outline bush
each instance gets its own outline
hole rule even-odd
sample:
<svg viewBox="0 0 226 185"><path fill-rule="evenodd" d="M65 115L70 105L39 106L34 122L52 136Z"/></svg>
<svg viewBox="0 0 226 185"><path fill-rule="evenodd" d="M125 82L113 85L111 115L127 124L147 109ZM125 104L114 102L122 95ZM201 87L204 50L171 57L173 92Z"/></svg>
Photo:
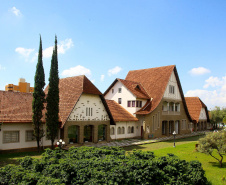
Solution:
<svg viewBox="0 0 226 185"><path fill-rule="evenodd" d="M179 158L172 154L162 157L155 157L153 152L144 152L134 150L132 154L126 155L123 149L116 147L105 147L101 148L89 147L81 147L79 148L71 147L68 152L58 149L54 150L46 149L45 153L43 153L41 159L33 159L29 157L26 157L21 160L19 166L8 165L0 169L0 184L68 184L146 184L191 184L195 185L198 184L207 184L207 180L205 174L200 162L196 161L187 162L179 159Z"/></svg>

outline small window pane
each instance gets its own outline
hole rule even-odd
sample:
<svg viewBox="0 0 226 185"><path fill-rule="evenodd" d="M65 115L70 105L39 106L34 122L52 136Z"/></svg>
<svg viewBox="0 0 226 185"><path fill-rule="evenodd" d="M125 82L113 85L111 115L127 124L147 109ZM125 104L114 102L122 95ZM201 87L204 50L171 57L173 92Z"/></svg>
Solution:
<svg viewBox="0 0 226 185"><path fill-rule="evenodd" d="M30 131L26 131L26 141L34 141L35 139L33 131L34 132L33 130L28 130Z"/></svg>
<svg viewBox="0 0 226 185"><path fill-rule="evenodd" d="M3 134L3 143L15 143L19 142L19 131L4 131Z"/></svg>

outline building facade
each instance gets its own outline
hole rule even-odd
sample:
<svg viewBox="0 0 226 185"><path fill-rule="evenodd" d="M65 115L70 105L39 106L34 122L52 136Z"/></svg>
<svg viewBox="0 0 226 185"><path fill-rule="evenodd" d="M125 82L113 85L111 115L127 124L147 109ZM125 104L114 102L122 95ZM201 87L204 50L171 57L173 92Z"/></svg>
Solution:
<svg viewBox="0 0 226 185"><path fill-rule="evenodd" d="M135 132L137 133L136 137L140 137L145 139L152 138L167 136L171 135L175 130L177 134L185 134L191 132L192 124L192 120L188 112L182 89L177 72L176 66L165 66L163 67L153 68L131 71L127 74L126 80L116 79L106 91L104 94L107 100L113 100L122 106L126 110L139 120L135 124ZM116 126L118 123L116 121ZM114 135L110 137L115 137Z"/></svg>

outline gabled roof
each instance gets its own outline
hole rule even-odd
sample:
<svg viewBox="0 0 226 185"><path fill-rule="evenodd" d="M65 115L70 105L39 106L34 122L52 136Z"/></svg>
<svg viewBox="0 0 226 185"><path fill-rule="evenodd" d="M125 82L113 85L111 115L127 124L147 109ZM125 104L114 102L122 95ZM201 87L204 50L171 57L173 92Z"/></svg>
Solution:
<svg viewBox="0 0 226 185"><path fill-rule="evenodd" d="M86 76L82 75L83 76L78 76L65 78L59 80L59 98L60 96L59 105L59 119L62 123L61 127L63 127L69 116L74 107L82 94L83 93L99 95L111 120L111 124L115 124L112 121L112 116L107 106L107 104L102 94L90 81ZM0 91L0 122L32 122L32 109L33 93L8 92L10 91ZM48 91L48 85L45 90L46 95ZM43 118L45 115L45 109L43 112ZM44 123L46 121L43 119Z"/></svg>
<svg viewBox="0 0 226 185"><path fill-rule="evenodd" d="M32 122L32 106L33 94L31 93L14 92L8 91L0 91L0 122L8 122L12 123L17 122Z"/></svg>
<svg viewBox="0 0 226 185"><path fill-rule="evenodd" d="M187 108L182 89L177 71L175 65L169 65L171 66L167 66L152 68L137 70L129 71L129 72L126 77L126 80L131 81L133 81L142 84L142 85L150 97L151 97L152 101L147 102L145 106L135 113L138 114L148 114L152 112L158 106L162 99L168 83L170 79L172 73L174 71L177 82L181 96L184 106L186 112L189 119L191 120L190 116L188 112Z"/></svg>
<svg viewBox="0 0 226 185"><path fill-rule="evenodd" d="M121 79L117 78L109 87L105 92L104 95L106 95L110 90L118 81L122 83L132 94L138 98L145 99L150 99L150 98L147 93L143 86L141 86L143 85L137 82L126 80Z"/></svg>
<svg viewBox="0 0 226 185"><path fill-rule="evenodd" d="M63 127L69 116L74 107L82 94L83 93L91 94L102 95L102 94L90 81L85 75L81 75L81 76L70 77L64 78L59 80L59 115L61 122L62 120L62 126L60 127ZM45 90L46 95L48 92L48 85Z"/></svg>
<svg viewBox="0 0 226 185"><path fill-rule="evenodd" d="M208 122L209 120L209 116L208 112L207 107L200 99L199 97L185 97L186 102L188 109L188 110L193 121L197 123L199 122L200 112L201 114L201 109L204 108L206 113L207 119Z"/></svg>
<svg viewBox="0 0 226 185"><path fill-rule="evenodd" d="M108 106L115 122L122 121L137 121L139 120L135 117L120 105L116 102L113 100L106 100Z"/></svg>

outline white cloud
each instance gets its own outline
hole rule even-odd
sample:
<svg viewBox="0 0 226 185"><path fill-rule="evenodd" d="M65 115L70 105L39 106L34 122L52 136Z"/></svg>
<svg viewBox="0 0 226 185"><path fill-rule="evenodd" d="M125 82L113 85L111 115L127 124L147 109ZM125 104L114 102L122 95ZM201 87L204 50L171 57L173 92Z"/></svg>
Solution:
<svg viewBox="0 0 226 185"><path fill-rule="evenodd" d="M206 82L204 86L204 88L213 87L221 86L226 85L226 76L221 78L210 76L212 77L210 77L206 80L204 81Z"/></svg>
<svg viewBox="0 0 226 185"><path fill-rule="evenodd" d="M19 47L14 50L21 55L26 58L28 58L30 55L35 49L27 49L25 48Z"/></svg>
<svg viewBox="0 0 226 185"><path fill-rule="evenodd" d="M63 54L69 49L74 46L73 43L72 39L65 39L65 40L60 42L60 44L58 44L58 53Z"/></svg>
<svg viewBox="0 0 226 185"><path fill-rule="evenodd" d="M212 72L210 70L203 67L197 67L199 68L194 68L189 71L190 74L193 75L202 75Z"/></svg>
<svg viewBox="0 0 226 185"><path fill-rule="evenodd" d="M70 68L70 69L65 70L62 72L62 76L67 77L82 75L87 75L85 76L90 77L91 75L91 71L88 69L80 65L78 65L78 66Z"/></svg>
<svg viewBox="0 0 226 185"><path fill-rule="evenodd" d="M117 74L123 69L118 66L114 67L116 68L110 69L108 70L108 74L109 76Z"/></svg>
<svg viewBox="0 0 226 185"><path fill-rule="evenodd" d="M101 79L99 80L104 81L105 75L101 75Z"/></svg>
<svg viewBox="0 0 226 185"><path fill-rule="evenodd" d="M196 96L200 97L202 101L206 104L208 108L213 108L216 106L225 107L226 105L226 76L225 76L221 78L216 77L212 77L208 78L205 82L206 83L203 87L205 88L212 87L216 88L213 90L204 90L202 89L190 90L184 95L187 96Z"/></svg>
<svg viewBox="0 0 226 185"><path fill-rule="evenodd" d="M3 67L0 63L0 70L5 70L7 68Z"/></svg>
<svg viewBox="0 0 226 185"><path fill-rule="evenodd" d="M22 15L20 11L20 10L15 7L12 7L10 10L13 14L17 16L21 16Z"/></svg>
<svg viewBox="0 0 226 185"><path fill-rule="evenodd" d="M72 39L65 39L64 41L60 41L59 45L58 43L58 49L57 47L58 51L58 54L65 54L66 51L72 47L73 47L73 43ZM52 55L53 50L53 46L51 46L43 50L43 57L46 58L50 58Z"/></svg>
<svg viewBox="0 0 226 185"><path fill-rule="evenodd" d="M53 46L49 47L43 50L43 58L50 58L52 56L53 50Z"/></svg>

